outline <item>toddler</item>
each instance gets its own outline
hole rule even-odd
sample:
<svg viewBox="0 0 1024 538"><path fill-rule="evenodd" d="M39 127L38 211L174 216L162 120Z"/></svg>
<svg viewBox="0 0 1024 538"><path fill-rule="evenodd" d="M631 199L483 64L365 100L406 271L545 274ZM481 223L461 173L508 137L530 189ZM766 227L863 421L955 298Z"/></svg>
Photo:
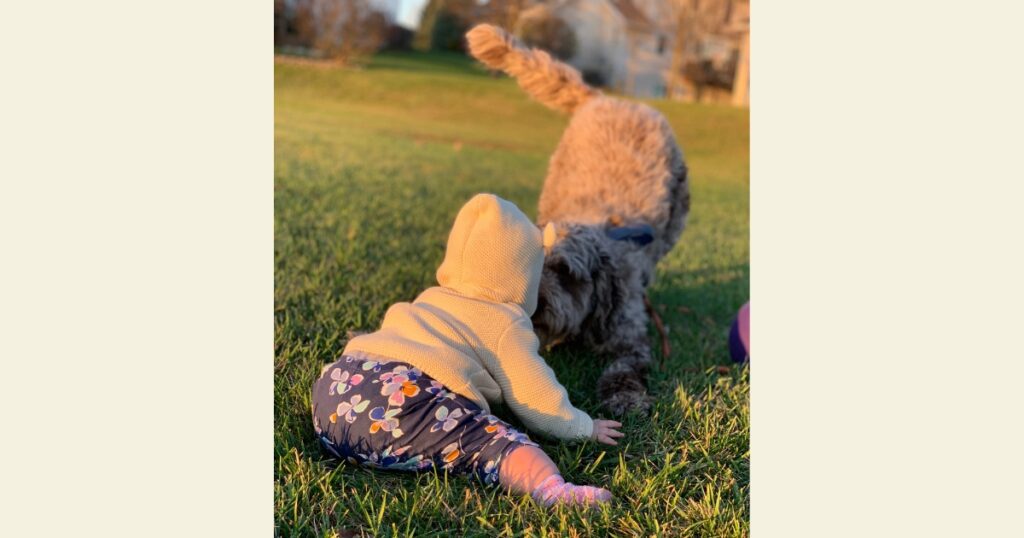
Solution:
<svg viewBox="0 0 1024 538"><path fill-rule="evenodd" d="M514 494L528 494L544 505L559 503L594 505L611 500L611 492L601 488L565 483L553 461L529 438L489 412L489 405L504 402L529 429L563 440L593 439L613 446L622 435L618 421L595 420L571 404L567 392L538 353L538 342L529 319L536 307L544 250L541 232L513 203L482 193L471 199L459 212L449 236L445 258L437 272L438 286L427 289L412 302L391 305L379 331L352 338L337 361L325 367L312 389L313 425L324 449L336 457L375 468L412 471L435 468L478 477L484 484L498 484ZM545 238L553 236L554 229L546 229Z"/></svg>

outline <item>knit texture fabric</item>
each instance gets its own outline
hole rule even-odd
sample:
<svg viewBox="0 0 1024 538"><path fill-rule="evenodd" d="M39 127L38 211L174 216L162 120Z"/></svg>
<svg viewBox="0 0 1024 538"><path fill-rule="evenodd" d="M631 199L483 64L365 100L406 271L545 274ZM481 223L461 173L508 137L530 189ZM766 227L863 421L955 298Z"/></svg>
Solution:
<svg viewBox="0 0 1024 538"><path fill-rule="evenodd" d="M343 353L354 356L369 355L409 363L445 385L449 390L469 398L489 411L489 404L505 403L529 429L563 440L589 438L593 430L593 419L570 403L567 392L538 353L539 343L529 318L535 310L543 259L541 231L512 203L486 193L472 198L459 212L449 236L445 258L437 272L438 286L425 290L411 303L397 303L389 308L379 331L351 339Z"/></svg>
<svg viewBox="0 0 1024 538"><path fill-rule="evenodd" d="M592 486L579 485L565 482L563 477L559 474L553 474L538 485L531 495L536 501L546 506L551 506L557 503L576 504L594 506L608 502L613 498L611 492L605 489Z"/></svg>

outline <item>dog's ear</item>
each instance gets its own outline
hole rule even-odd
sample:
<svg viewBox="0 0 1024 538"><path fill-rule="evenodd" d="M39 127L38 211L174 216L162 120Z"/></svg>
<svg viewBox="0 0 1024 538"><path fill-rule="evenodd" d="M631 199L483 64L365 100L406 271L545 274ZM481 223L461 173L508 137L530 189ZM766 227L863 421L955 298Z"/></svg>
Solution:
<svg viewBox="0 0 1024 538"><path fill-rule="evenodd" d="M587 229L585 234L573 233L562 234L568 230L560 229L550 222L544 229L545 259L545 267L565 276L577 280L589 280L593 263L593 256L596 248L596 243L590 235Z"/></svg>
<svg viewBox="0 0 1024 538"><path fill-rule="evenodd" d="M554 255L545 265L553 272L554 272L563 288L572 288L581 282L590 280L591 274L582 265L580 260L573 257Z"/></svg>
<svg viewBox="0 0 1024 538"><path fill-rule="evenodd" d="M562 261L563 262L553 264L551 268L558 280L560 286L565 290L569 291L575 288L579 281L579 277L573 272L569 264Z"/></svg>
<svg viewBox="0 0 1024 538"><path fill-rule="evenodd" d="M592 277L591 257L593 245L581 243L574 236L569 236L567 240L557 243L546 256L544 264L546 269L556 276L561 287L568 292L575 294L580 285L590 281ZM589 248L578 248L584 246Z"/></svg>
<svg viewBox="0 0 1024 538"><path fill-rule="evenodd" d="M602 251L599 257L599 267L595 268L593 275L594 296L602 299L595 301L590 322L597 326L597 330L604 334L612 334L616 329L613 317L619 309L621 304L626 300L626 283L621 280L622 276L613 258Z"/></svg>

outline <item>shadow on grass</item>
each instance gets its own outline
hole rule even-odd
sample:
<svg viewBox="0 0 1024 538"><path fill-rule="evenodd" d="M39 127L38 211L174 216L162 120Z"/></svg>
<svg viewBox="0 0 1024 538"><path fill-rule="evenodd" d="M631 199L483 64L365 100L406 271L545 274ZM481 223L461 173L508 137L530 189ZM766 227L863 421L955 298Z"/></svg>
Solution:
<svg viewBox="0 0 1024 538"><path fill-rule="evenodd" d="M481 67L471 58L462 53L450 52L433 52L427 53L406 51L400 52L390 51L380 53L374 56L365 69L370 70L397 70L413 72L425 72L446 73L484 77L491 76L485 69Z"/></svg>
<svg viewBox="0 0 1024 538"><path fill-rule="evenodd" d="M649 290L649 296L668 330L671 352L668 358L661 356L660 337L651 322L647 331L653 354L649 382L649 392L656 400L671 399L674 387L683 386L689 391L700 391L716 383L719 376L737 373L743 367L733 363L728 350L728 331L740 306L749 299L749 264L694 271L667 271L661 273L654 289ZM542 354L559 378L569 389L573 402L588 409L599 409L596 387L600 374L613 358L601 356L576 343L568 343ZM727 368L729 372L717 373L721 366ZM685 281L698 281L702 284L686 284Z"/></svg>
<svg viewBox="0 0 1024 538"><path fill-rule="evenodd" d="M665 418L680 415L678 393L698 396L717 390L724 377L737 382L749 375L745 365L732 363L728 349L728 331L739 307L749 298L749 264L687 271L663 271L655 288L649 291L651 299L669 330L671 353L666 359L661 356L658 334L651 323L648 334L652 347L653 361L649 379L649 392L655 400L655 410ZM601 407L596 392L597 380L611 358L597 355L579 344L568 343L541 354L568 390L571 402L597 418L609 417ZM310 424L293 434L285 445L293 447L311 461L326 465L328 469L368 474L378 472L356 465L347 464L322 450ZM653 427L652 416L629 415L623 419L627 431L644 432ZM492 406L491 412L521 431L528 431L505 405ZM643 433L631 449L620 447L614 451L632 452L637 457L647 450L657 450L651 440L644 440ZM570 450L560 442L531 435L552 456ZM397 481L415 481L416 473L391 471L383 473ZM674 284L679 281L702 282L698 284ZM608 447L589 447L590 452Z"/></svg>

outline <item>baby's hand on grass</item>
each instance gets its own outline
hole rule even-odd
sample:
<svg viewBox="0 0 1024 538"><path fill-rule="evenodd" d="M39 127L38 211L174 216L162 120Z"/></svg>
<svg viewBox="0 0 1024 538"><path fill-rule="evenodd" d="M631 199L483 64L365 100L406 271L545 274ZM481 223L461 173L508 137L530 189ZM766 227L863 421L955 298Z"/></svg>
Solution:
<svg viewBox="0 0 1024 538"><path fill-rule="evenodd" d="M604 444L613 445L618 445L614 438L624 437L624 434L617 430L622 424L612 420L594 419L593 424L593 430L592 439Z"/></svg>

